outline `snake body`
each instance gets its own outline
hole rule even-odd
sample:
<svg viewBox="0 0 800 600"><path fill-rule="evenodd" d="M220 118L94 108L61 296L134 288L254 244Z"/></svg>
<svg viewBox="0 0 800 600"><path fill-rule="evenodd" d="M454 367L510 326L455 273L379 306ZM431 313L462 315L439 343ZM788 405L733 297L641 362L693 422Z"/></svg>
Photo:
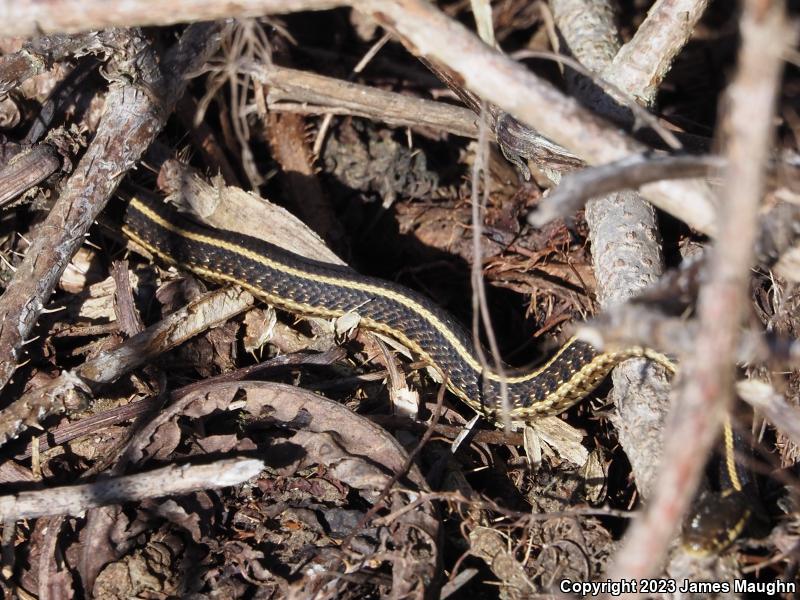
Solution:
<svg viewBox="0 0 800 600"><path fill-rule="evenodd" d="M170 262L215 282L238 284L277 307L299 314L335 318L350 312L358 313L362 326L397 340L442 374L453 393L477 411L496 421L502 376L483 367L466 329L450 315L421 294L397 284L362 275L350 268L307 259L256 238L207 228L180 217L162 202L135 196L129 203L123 230L128 237L149 251ZM675 369L667 357L648 348L635 346L612 352L599 352L586 342L572 338L546 363L530 372L506 372L505 377L512 419L523 420L561 413L590 394L617 364L632 357L645 357Z"/></svg>
<svg viewBox="0 0 800 600"><path fill-rule="evenodd" d="M397 284L362 275L350 268L304 258L256 238L209 228L182 217L157 198L138 196L129 201L122 231L138 245L164 260L214 282L240 285L268 303L296 314L334 318L353 312L360 316L359 325L395 339L437 370L455 395L496 424L500 421L501 381L505 380L512 421L527 421L560 413L589 396L616 365L630 358L642 357L655 361L674 373L675 367L668 357L649 348L634 346L612 351L599 351L584 341L572 337L543 365L530 371L500 374L483 366L466 329L445 311L420 294ZM741 494L744 480L734 454L732 432L729 423L725 428L723 471L723 500L727 497L727 510L712 503L696 512L686 529L694 553L716 552L730 544L741 532L749 516L747 509L736 514L733 508L748 505L732 494Z"/></svg>

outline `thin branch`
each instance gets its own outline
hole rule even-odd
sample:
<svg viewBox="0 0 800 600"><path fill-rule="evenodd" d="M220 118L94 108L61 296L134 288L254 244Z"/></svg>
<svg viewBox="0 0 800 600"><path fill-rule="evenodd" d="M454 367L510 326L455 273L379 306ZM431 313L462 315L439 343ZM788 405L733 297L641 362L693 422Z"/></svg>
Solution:
<svg viewBox="0 0 800 600"><path fill-rule="evenodd" d="M634 302L615 307L576 327L575 336L599 349L638 346L652 347L672 356L688 356L694 351L698 332L697 320L688 320L678 317L666 317L663 313ZM743 329L739 343L735 350L735 362L739 364L758 364L769 363L773 368L794 369L800 367L800 340L770 335L755 329Z"/></svg>
<svg viewBox="0 0 800 600"><path fill-rule="evenodd" d="M359 116L388 123L393 126L405 126L428 127L466 137L477 138L476 114L468 109L450 104L417 98L312 73L271 65L255 67L253 75L268 85L267 103L270 110L306 114L330 114Z"/></svg>
<svg viewBox="0 0 800 600"><path fill-rule="evenodd" d="M487 132L488 128L484 120L479 119L479 134L471 177L472 262L471 267L472 301L472 325L473 345L483 367L487 372L496 371L500 376L500 404L503 427L507 432L511 430L510 412L511 408L508 401L508 385L505 379L502 361L488 308L488 304L483 276L482 235L482 227L489 190L487 162L488 145ZM480 340L480 322L485 328L494 364L493 368L488 365Z"/></svg>

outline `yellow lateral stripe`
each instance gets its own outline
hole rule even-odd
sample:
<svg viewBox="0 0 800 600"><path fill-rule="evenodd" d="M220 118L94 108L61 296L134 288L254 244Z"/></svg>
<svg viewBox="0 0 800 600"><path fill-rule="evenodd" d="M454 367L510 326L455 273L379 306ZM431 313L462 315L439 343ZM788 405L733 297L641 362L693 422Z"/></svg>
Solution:
<svg viewBox="0 0 800 600"><path fill-rule="evenodd" d="M512 406L511 414L512 418L523 418L527 415L550 414L554 408L560 405L574 388L582 389L585 383L599 370L603 370L607 363L616 363L616 355L604 354L585 364L557 389L538 402L528 406ZM213 281L237 284L269 303L296 313L327 318L337 318L343 315L345 311L325 308L297 302L270 293L263 289L238 279L228 274L193 264L180 265L205 278ZM445 380L446 375L422 346L409 338L402 332L367 317L362 317L362 322L367 329L383 333L399 341L440 373ZM123 226L123 231L126 236L149 252L173 264L177 264L173 258L143 239L128 226ZM481 402L471 397L448 378L448 388L477 412L483 413L486 408Z"/></svg>
<svg viewBox="0 0 800 600"><path fill-rule="evenodd" d="M737 467L735 455L734 436L729 415L726 415L724 422L724 437L725 457L726 469L733 489L740 492L743 488Z"/></svg>
<svg viewBox="0 0 800 600"><path fill-rule="evenodd" d="M523 375L503 378L493 371L484 368L439 319L422 305L402 294L373 285L339 280L335 278L317 275L294 268L272 260L233 243L191 232L164 219L134 196L130 201L130 205L160 227L175 234L197 242L219 247L275 270L287 273L294 276L322 283L370 293L387 298L399 303L425 318L451 345L465 362L474 370L486 378L498 382L504 381L508 384L522 383L535 378L551 366L571 344L572 338L549 360L539 368ZM229 277L225 279L244 286L242 281ZM281 298L277 304L288 305L287 300ZM419 346L412 343L411 349L416 351ZM394 336L403 334L390 329ZM386 331L388 327L382 326L378 331ZM264 296L266 292L259 290L259 295ZM319 307L310 307L315 309L319 315ZM163 256L162 252L156 251L159 255Z"/></svg>

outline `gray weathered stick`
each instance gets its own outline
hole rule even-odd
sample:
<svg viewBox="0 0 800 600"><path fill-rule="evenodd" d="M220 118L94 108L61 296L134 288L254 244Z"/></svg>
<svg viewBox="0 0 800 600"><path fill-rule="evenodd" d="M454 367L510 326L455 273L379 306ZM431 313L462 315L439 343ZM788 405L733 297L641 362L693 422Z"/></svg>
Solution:
<svg viewBox="0 0 800 600"><path fill-rule="evenodd" d="M111 478L88 484L58 487L41 490L24 492L0 497L0 522L5 523L28 518L37 518L50 515L80 515L89 508L106 505L174 495L186 494L197 490L222 488L240 484L258 475L265 466L261 460L248 458L224 459L206 465L174 465L144 473Z"/></svg>
<svg viewBox="0 0 800 600"><path fill-rule="evenodd" d="M636 191L626 190L589 201L586 207L599 300L604 310L621 304L656 282L663 269L660 234L654 209ZM656 466L660 458L662 426L668 407L668 388L663 370L640 359L633 359L621 364L613 371L615 413L612 418L621 442L631 463L638 488L646 497L657 473ZM627 66L622 62L612 62L620 49L613 12L609 0L550 0L555 21L571 53L586 67L617 87L618 72ZM573 74L568 80L576 94L602 114L617 122L627 122L630 117L628 108L587 78ZM648 105L655 97L645 89L628 89L622 91ZM683 37L669 38L678 49L685 44L691 30L682 29ZM677 50L671 46L649 56L655 62L657 54L674 55ZM648 18L654 18L655 6Z"/></svg>
<svg viewBox="0 0 800 600"><path fill-rule="evenodd" d="M477 138L476 114L466 108L396 93L312 73L273 65L269 65L255 70L254 75L268 85L267 105L273 110L306 114L322 114L355 115L385 122L394 126L416 126L429 127L466 137Z"/></svg>

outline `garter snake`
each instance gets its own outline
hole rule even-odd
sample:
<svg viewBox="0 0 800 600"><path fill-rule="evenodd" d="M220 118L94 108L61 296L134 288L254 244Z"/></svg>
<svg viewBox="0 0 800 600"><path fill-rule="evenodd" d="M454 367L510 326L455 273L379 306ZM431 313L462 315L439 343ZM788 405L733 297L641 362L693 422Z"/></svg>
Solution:
<svg viewBox="0 0 800 600"><path fill-rule="evenodd" d="M483 366L464 327L429 299L400 285L360 274L350 268L311 260L249 236L211 229L180 216L159 199L148 196L135 196L128 203L123 231L130 239L154 255L213 282L238 285L277 307L301 315L334 318L353 311L360 316L360 326L393 338L409 349L441 374L452 393L493 422L498 423L501 375ZM598 351L586 342L572 337L546 364L526 372L510 372L504 375L512 420L523 421L559 414L582 400L596 388L616 365L630 358L642 357L657 362L673 373L676 368L667 356L645 347L634 346L612 351ZM732 442L725 444L725 465L731 482L725 488L738 492L740 480ZM726 545L742 531L738 526L723 526L717 545ZM694 530L702 531L705 526L698 523Z"/></svg>

